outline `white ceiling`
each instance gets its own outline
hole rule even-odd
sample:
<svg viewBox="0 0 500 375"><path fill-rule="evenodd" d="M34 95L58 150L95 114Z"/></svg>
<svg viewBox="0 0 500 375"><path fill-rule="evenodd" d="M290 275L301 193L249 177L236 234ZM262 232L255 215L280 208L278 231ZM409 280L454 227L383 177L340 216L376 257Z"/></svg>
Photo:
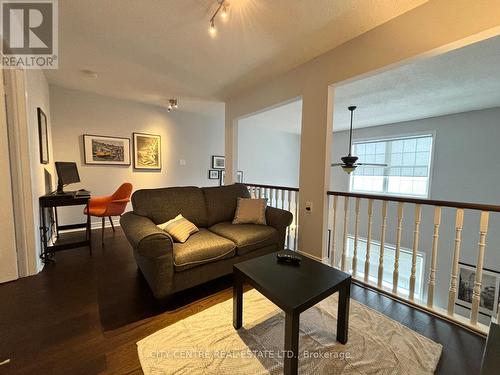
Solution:
<svg viewBox="0 0 500 375"><path fill-rule="evenodd" d="M217 5L217 0L65 0L59 2L59 44L60 48L59 69L45 72L51 84L165 106L169 97L178 97L180 109L206 112L222 110L221 99L251 85L299 65L427 1L426 0L231 0L227 24L217 20L218 36L212 39L208 33L209 20ZM98 73L97 80L84 76L80 70L91 70Z"/></svg>
<svg viewBox="0 0 500 375"><path fill-rule="evenodd" d="M359 128L408 121L500 106L500 36L434 57L417 61L376 75L346 84L337 88L335 92L334 115L334 131L346 130L349 126L349 105L359 106L355 113L354 127ZM298 134L301 130L301 100L249 117L242 123L272 128Z"/></svg>

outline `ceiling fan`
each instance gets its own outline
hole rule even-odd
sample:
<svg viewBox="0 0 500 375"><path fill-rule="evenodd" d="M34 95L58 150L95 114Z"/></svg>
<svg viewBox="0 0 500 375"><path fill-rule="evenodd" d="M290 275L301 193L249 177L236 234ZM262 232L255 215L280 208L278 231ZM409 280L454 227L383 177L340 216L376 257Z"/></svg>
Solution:
<svg viewBox="0 0 500 375"><path fill-rule="evenodd" d="M354 106L349 106L348 109L351 112L350 117L350 121L349 144L349 152L347 156L341 157L342 163L332 163L331 165L332 167L337 166L341 166L345 172L349 174L353 172L358 166L371 166L386 167L388 164L366 163L357 163L358 157L352 155L352 142L353 120L353 116L354 110L358 107Z"/></svg>

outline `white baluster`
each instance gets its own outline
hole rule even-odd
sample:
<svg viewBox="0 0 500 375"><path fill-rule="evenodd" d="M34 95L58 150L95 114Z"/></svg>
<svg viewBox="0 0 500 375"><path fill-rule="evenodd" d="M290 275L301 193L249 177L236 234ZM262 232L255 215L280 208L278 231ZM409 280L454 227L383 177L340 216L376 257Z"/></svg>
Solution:
<svg viewBox="0 0 500 375"><path fill-rule="evenodd" d="M447 308L448 315L453 316L454 314L454 307L456 299L457 294L457 290L460 253L461 242L461 238L463 226L464 216L464 209L457 209L456 212L455 235L455 242L453 259L451 269L451 274L449 291L448 306L448 310Z"/></svg>
<svg viewBox="0 0 500 375"><path fill-rule="evenodd" d="M355 205L355 222L354 241L354 245L352 263L352 275L355 277L357 273L357 260L358 244L359 222L360 202L360 198L356 198Z"/></svg>
<svg viewBox="0 0 500 375"><path fill-rule="evenodd" d="M285 209L285 190L280 190L281 200L281 208L284 209Z"/></svg>
<svg viewBox="0 0 500 375"><path fill-rule="evenodd" d="M439 230L441 222L441 207L435 207L434 222L434 226L432 247L432 251L431 266L428 285L428 293L427 306L431 308L433 307L435 287L436 282L437 262L438 250Z"/></svg>
<svg viewBox="0 0 500 375"><path fill-rule="evenodd" d="M334 194L333 199L333 219L332 230L331 255L330 253L331 259L331 266L335 268L336 250L336 222L337 212L338 196Z"/></svg>
<svg viewBox="0 0 500 375"><path fill-rule="evenodd" d="M398 214L398 220L396 234L396 243L395 256L393 276L393 293L397 294L399 274L399 261L401 242L402 229L403 217L403 213L404 203L399 201L397 210Z"/></svg>
<svg viewBox="0 0 500 375"><path fill-rule="evenodd" d="M291 207L291 195L292 191L288 189L287 194L287 200L288 208L287 206L288 211L292 212ZM290 226L288 226L287 229L287 247L289 250L290 246L291 236L290 230Z"/></svg>
<svg viewBox="0 0 500 375"><path fill-rule="evenodd" d="M471 316L470 321L473 325L477 324L479 310L481 290L482 282L482 278L484 259L486 244L486 239L488 228L489 216L489 212L484 211L481 212L480 225L480 238L478 246L478 255L476 268L474 288L473 290L472 301Z"/></svg>
<svg viewBox="0 0 500 375"><path fill-rule="evenodd" d="M343 245L341 261L341 270L344 271L346 270L347 247L348 245L348 215L349 197L345 196L344 199L344 215L343 236Z"/></svg>
<svg viewBox="0 0 500 375"><path fill-rule="evenodd" d="M295 202L294 213L295 223L294 244L294 250L298 250L298 227L299 199L299 191L296 191L295 194Z"/></svg>
<svg viewBox="0 0 500 375"><path fill-rule="evenodd" d="M368 206L367 210L368 214L368 219L367 238L366 251L364 271L364 278L365 282L368 282L369 278L370 264L370 255L372 236L372 227L373 205L373 200L369 198L368 202Z"/></svg>
<svg viewBox="0 0 500 375"><path fill-rule="evenodd" d="M386 232L387 222L387 214L388 202L383 200L381 209L382 221L381 226L380 249L379 258L378 271L377 284L379 288L382 288L383 282L384 257L385 243Z"/></svg>
<svg viewBox="0 0 500 375"><path fill-rule="evenodd" d="M419 234L421 219L421 205L416 203L415 208L414 235L413 238L412 261L410 277L409 284L409 298L412 302L414 300L414 296L416 280L416 270L417 256L419 241Z"/></svg>

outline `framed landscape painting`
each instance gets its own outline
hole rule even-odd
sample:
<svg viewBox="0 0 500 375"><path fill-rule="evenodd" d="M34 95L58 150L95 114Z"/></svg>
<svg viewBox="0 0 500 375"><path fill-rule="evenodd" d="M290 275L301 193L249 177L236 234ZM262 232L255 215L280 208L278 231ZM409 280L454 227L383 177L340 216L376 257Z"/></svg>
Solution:
<svg viewBox="0 0 500 375"><path fill-rule="evenodd" d="M213 156L212 157L212 169L225 169L225 157L223 156L219 156L215 155Z"/></svg>
<svg viewBox="0 0 500 375"><path fill-rule="evenodd" d="M134 149L134 169L151 170L161 170L161 139L160 135L156 135L143 133L133 133Z"/></svg>
<svg viewBox="0 0 500 375"><path fill-rule="evenodd" d="M131 164L130 147L130 139L128 138L115 137L84 134L83 136L84 152L84 158L85 164L104 165L125 165L127 166Z"/></svg>

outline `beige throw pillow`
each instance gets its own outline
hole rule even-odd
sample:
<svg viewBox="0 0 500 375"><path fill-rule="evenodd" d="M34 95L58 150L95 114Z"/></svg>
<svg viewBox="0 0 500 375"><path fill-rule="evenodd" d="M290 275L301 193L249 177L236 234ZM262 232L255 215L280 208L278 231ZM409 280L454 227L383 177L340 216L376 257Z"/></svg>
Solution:
<svg viewBox="0 0 500 375"><path fill-rule="evenodd" d="M238 198L236 212L232 224L255 224L266 225L266 215L267 199Z"/></svg>
<svg viewBox="0 0 500 375"><path fill-rule="evenodd" d="M199 230L195 225L186 219L180 214L177 217L162 224L156 225L161 229L168 233L176 242L184 243L189 238L191 234L198 232Z"/></svg>

